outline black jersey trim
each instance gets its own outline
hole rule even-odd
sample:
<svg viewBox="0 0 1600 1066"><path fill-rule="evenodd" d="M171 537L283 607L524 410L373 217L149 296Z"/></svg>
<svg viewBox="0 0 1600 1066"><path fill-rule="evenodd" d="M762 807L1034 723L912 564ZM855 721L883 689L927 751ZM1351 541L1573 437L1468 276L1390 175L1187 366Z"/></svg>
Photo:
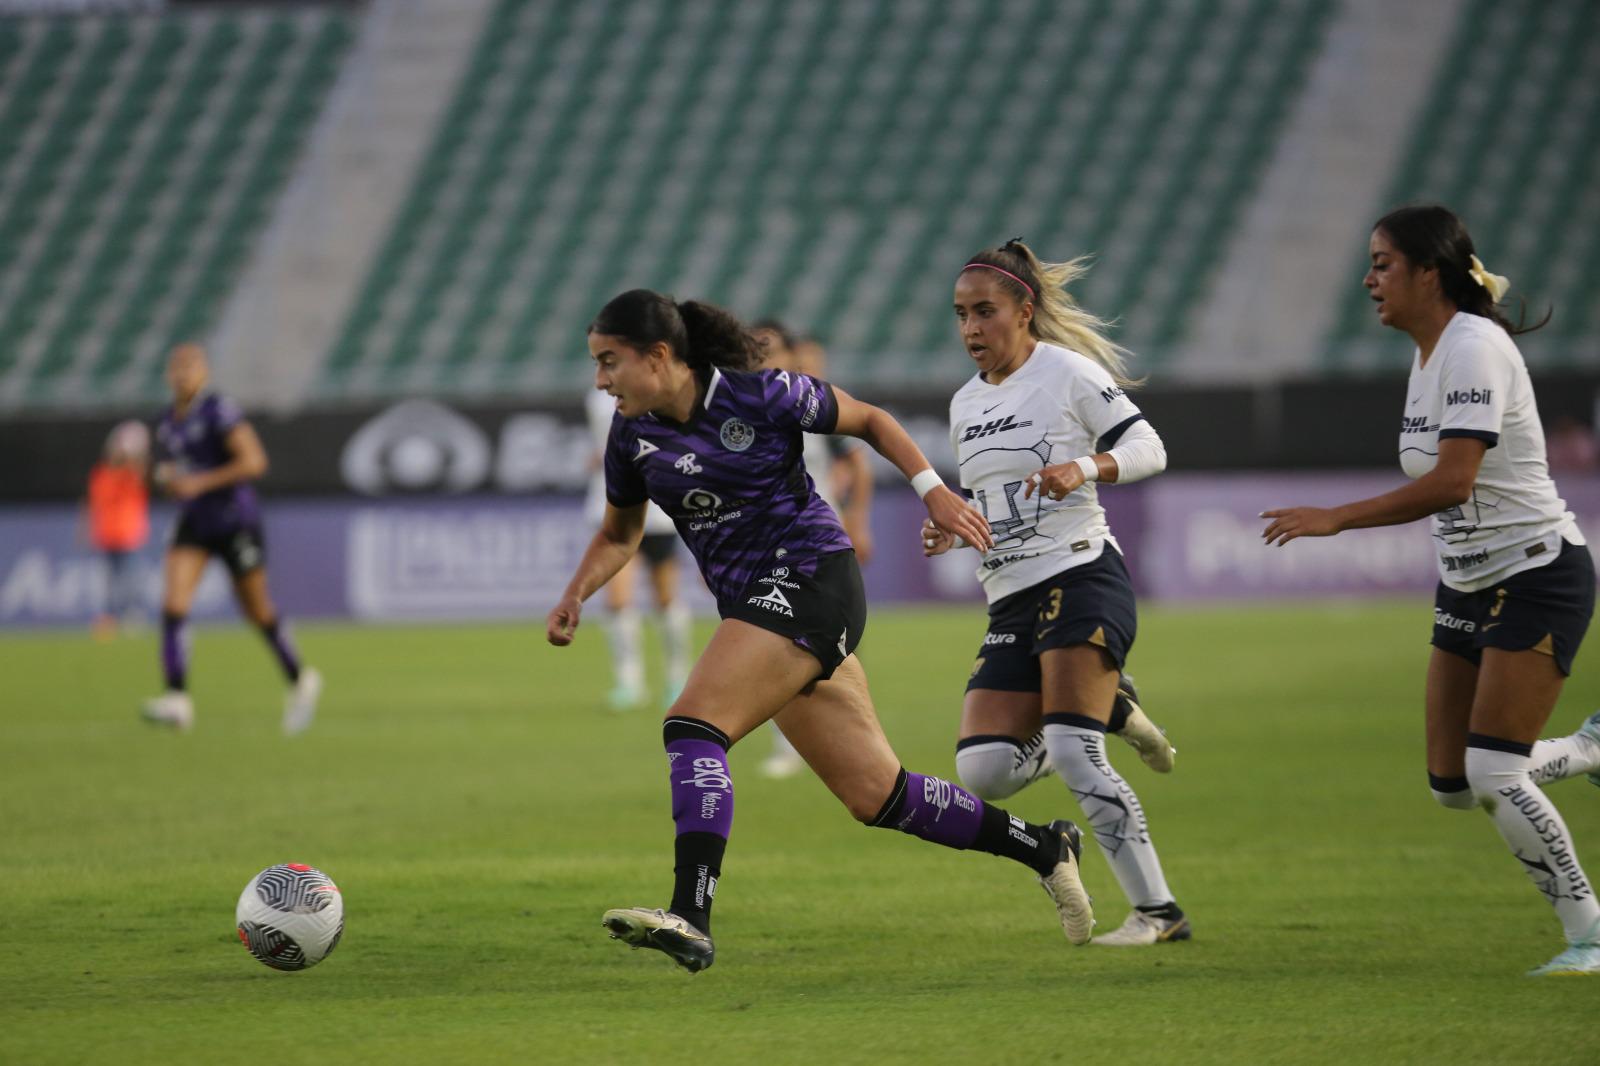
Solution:
<svg viewBox="0 0 1600 1066"><path fill-rule="evenodd" d="M1499 434L1495 432L1469 429L1445 429L1438 432L1438 439L1465 438L1483 441L1489 449L1498 446Z"/></svg>
<svg viewBox="0 0 1600 1066"><path fill-rule="evenodd" d="M1096 453L1104 452L1115 446L1127 429L1136 423L1145 420L1145 416L1141 412L1126 419L1109 430L1096 441Z"/></svg>
<svg viewBox="0 0 1600 1066"><path fill-rule="evenodd" d="M832 401L830 419L826 425L816 424L809 432L820 434L831 434L835 432L838 422L839 404L837 392L831 382L822 381L821 383L827 388Z"/></svg>

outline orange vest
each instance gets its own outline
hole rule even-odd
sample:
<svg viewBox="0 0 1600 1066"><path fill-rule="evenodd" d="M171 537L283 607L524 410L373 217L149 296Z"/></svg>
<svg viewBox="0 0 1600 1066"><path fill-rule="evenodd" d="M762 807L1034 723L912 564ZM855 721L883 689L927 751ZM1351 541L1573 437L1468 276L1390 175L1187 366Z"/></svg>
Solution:
<svg viewBox="0 0 1600 1066"><path fill-rule="evenodd" d="M132 467L101 463L92 468L89 482L88 499L91 538L98 549L110 551L134 551L142 547L147 539L149 527L147 490L140 472Z"/></svg>

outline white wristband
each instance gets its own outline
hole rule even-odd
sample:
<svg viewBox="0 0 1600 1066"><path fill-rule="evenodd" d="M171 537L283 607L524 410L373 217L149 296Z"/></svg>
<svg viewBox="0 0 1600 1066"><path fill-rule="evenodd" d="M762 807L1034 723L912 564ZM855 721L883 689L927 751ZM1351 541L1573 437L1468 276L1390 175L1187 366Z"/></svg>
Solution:
<svg viewBox="0 0 1600 1066"><path fill-rule="evenodd" d="M943 480L932 467L920 471L910 479L911 486L917 493L920 498L924 498L932 489L943 486Z"/></svg>
<svg viewBox="0 0 1600 1066"><path fill-rule="evenodd" d="M1099 478L1099 468L1092 456L1083 456L1073 460L1083 474L1085 482L1096 482Z"/></svg>

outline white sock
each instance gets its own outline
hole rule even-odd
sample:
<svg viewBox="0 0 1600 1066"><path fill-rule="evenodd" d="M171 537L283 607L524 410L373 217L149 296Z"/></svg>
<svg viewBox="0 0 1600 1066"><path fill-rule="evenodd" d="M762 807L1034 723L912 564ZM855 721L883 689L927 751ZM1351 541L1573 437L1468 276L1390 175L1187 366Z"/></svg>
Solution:
<svg viewBox="0 0 1600 1066"><path fill-rule="evenodd" d="M1465 777L1455 778L1444 778L1429 772L1430 789L1436 802L1443 807L1458 810L1473 810L1478 808L1479 804Z"/></svg>
<svg viewBox="0 0 1600 1066"><path fill-rule="evenodd" d="M660 624L668 684L676 689L681 689L687 681L691 663L692 617L688 607L682 601L674 601L661 613Z"/></svg>
<svg viewBox="0 0 1600 1066"><path fill-rule="evenodd" d="M1600 927L1600 905L1573 849L1567 828L1557 809L1531 779L1529 755L1475 746L1479 738L1473 737L1466 751L1466 774L1472 790L1489 813L1501 835L1535 885L1553 905L1569 942L1575 943L1593 936Z"/></svg>
<svg viewBox="0 0 1600 1066"><path fill-rule="evenodd" d="M1540 740L1532 747L1530 776L1539 785L1600 770L1600 744L1587 734L1580 732L1564 737Z"/></svg>
<svg viewBox="0 0 1600 1066"><path fill-rule="evenodd" d="M641 626L639 613L632 607L612 611L606 623L617 687L638 691L643 689L644 667L641 651Z"/></svg>
<svg viewBox="0 0 1600 1066"><path fill-rule="evenodd" d="M1103 727L1091 726L1092 720L1075 715L1048 715L1043 731L1051 763L1078 801L1102 851L1119 884L1133 906L1152 907L1174 902L1148 831L1147 821L1137 796L1111 766L1105 755ZM1058 717L1071 719L1082 725L1050 720Z"/></svg>
<svg viewBox="0 0 1600 1066"><path fill-rule="evenodd" d="M959 742L955 759L959 778L963 786L985 800L1005 799L1052 770L1045 751L1043 733L1037 733L1025 743L1010 737L993 735L969 737Z"/></svg>

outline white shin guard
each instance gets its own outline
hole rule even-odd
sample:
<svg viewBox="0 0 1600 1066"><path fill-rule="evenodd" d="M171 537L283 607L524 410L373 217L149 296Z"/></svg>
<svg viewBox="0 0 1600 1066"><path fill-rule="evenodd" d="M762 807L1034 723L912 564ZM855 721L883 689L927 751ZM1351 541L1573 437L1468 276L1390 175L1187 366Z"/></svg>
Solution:
<svg viewBox="0 0 1600 1066"><path fill-rule="evenodd" d="M1600 921L1600 905L1575 853L1563 818L1530 776L1530 755L1477 745L1482 743L1499 745L1504 742L1474 735L1466 751L1466 772L1471 791L1488 811L1502 837L1537 888L1553 906L1570 943L1590 935Z"/></svg>
<svg viewBox="0 0 1600 1066"><path fill-rule="evenodd" d="M994 736L969 737L959 743L955 759L958 776L962 786L986 801L1000 800L1011 796L1036 778L1039 744L1031 744L1028 749L1034 753L1035 758L1028 758L1023 744L1010 737Z"/></svg>
<svg viewBox="0 0 1600 1066"><path fill-rule="evenodd" d="M1149 834L1145 814L1135 793L1111 766L1105 754L1105 734L1102 728L1091 728L1087 719L1080 725L1048 720L1043 729L1051 763L1078 801L1088 823L1119 884L1132 905L1139 907L1156 906L1174 901Z"/></svg>

